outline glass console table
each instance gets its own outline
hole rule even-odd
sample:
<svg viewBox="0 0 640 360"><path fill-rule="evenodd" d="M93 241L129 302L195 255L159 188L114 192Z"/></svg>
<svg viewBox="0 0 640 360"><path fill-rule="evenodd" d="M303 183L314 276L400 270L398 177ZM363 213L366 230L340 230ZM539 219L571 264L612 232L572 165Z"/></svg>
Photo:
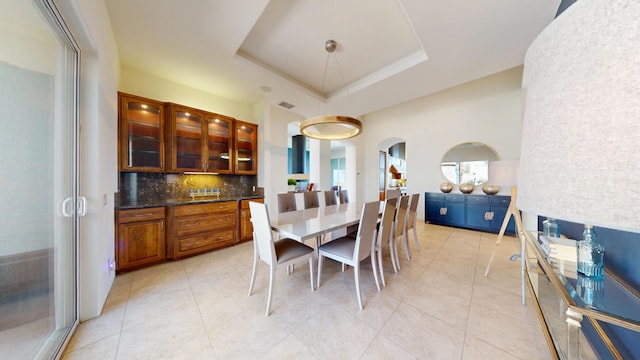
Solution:
<svg viewBox="0 0 640 360"><path fill-rule="evenodd" d="M555 358L566 359L593 359L602 358L623 359L634 352L617 334L612 334L607 329L619 327L637 340L640 336L640 293L606 270L604 279L596 280L577 275L575 259L550 256L542 244L542 233L527 230L524 234L525 242L524 251L526 284L531 291L550 350ZM584 336L583 327L592 329L595 336L589 336L590 341Z"/></svg>

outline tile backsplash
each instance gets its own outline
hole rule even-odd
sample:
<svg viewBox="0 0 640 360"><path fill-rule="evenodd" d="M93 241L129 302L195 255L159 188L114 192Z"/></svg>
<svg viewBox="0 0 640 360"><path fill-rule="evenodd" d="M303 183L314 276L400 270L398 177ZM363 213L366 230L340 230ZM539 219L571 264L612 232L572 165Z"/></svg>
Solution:
<svg viewBox="0 0 640 360"><path fill-rule="evenodd" d="M222 197L255 195L257 189L257 175L198 175L154 173L138 173L120 172L119 185L120 192L116 194L120 201L131 202L164 199L180 199L189 197L189 190L208 189L220 189Z"/></svg>

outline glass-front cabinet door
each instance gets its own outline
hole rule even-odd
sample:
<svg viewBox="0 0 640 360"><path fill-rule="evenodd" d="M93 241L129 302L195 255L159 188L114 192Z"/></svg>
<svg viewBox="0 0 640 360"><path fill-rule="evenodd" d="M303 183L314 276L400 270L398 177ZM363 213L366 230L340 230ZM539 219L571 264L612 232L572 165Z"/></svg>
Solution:
<svg viewBox="0 0 640 360"><path fill-rule="evenodd" d="M119 158L121 171L164 171L164 118L163 103L152 100L119 92L120 126Z"/></svg>
<svg viewBox="0 0 640 360"><path fill-rule="evenodd" d="M235 164L235 173L239 174L256 175L258 163L257 154L258 147L257 138L257 125L236 120L235 123L235 140L234 142L236 151Z"/></svg>
<svg viewBox="0 0 640 360"><path fill-rule="evenodd" d="M202 113L194 109L174 104L168 105L168 111L170 123L170 133L169 137L170 145L170 171L205 171L205 166L203 159L203 140L204 122Z"/></svg>
<svg viewBox="0 0 640 360"><path fill-rule="evenodd" d="M207 150L205 171L225 174L229 174L233 172L233 163L234 155L231 150L233 130L234 119L222 115L210 113L205 114L207 127L206 136L206 150Z"/></svg>

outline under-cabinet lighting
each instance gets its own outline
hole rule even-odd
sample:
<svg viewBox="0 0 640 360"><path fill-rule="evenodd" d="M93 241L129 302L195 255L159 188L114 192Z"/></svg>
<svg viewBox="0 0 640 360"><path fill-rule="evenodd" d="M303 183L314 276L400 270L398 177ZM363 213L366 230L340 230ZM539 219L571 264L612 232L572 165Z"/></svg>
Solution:
<svg viewBox="0 0 640 360"><path fill-rule="evenodd" d="M189 175L219 175L218 173L210 172L185 172L182 174Z"/></svg>

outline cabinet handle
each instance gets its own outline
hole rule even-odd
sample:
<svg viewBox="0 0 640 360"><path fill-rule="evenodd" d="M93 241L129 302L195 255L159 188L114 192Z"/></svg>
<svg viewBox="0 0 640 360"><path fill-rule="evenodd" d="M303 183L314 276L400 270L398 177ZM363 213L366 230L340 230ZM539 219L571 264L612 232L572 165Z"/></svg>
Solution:
<svg viewBox="0 0 640 360"><path fill-rule="evenodd" d="M445 215L447 214L447 208L445 207L441 208L440 209L440 215L444 216Z"/></svg>
<svg viewBox="0 0 640 360"><path fill-rule="evenodd" d="M154 214L150 213L145 213L143 214L135 214L132 216L137 217L151 216Z"/></svg>
<svg viewBox="0 0 640 360"><path fill-rule="evenodd" d="M494 216L494 212L490 211L491 212L485 212L484 217L485 220L489 221L493 220Z"/></svg>
<svg viewBox="0 0 640 360"><path fill-rule="evenodd" d="M185 227L189 227L198 226L199 224L199 222L194 222L196 223L189 223L185 224Z"/></svg>
<svg viewBox="0 0 640 360"><path fill-rule="evenodd" d="M164 222L159 223L161 224L161 230L163 233L164 229Z"/></svg>

